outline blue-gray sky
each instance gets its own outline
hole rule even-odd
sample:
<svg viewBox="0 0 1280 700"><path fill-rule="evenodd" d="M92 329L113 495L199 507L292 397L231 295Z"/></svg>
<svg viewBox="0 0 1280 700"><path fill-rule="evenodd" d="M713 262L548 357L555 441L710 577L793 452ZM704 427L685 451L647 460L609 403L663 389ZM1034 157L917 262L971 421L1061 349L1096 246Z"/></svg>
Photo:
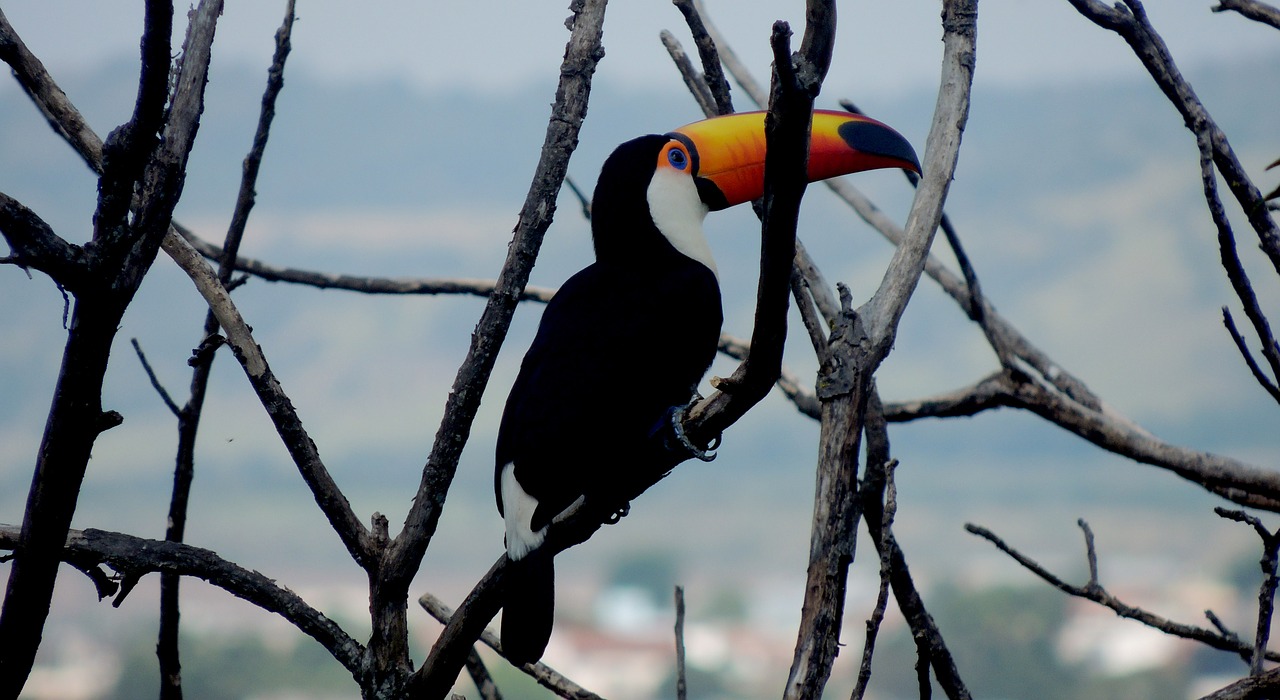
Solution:
<svg viewBox="0 0 1280 700"><path fill-rule="evenodd" d="M394 74L421 86L465 85L498 90L553 76L564 48L566 2L441 2L379 1L359 3L299 1L293 66L347 81ZM1018 83L1089 79L1141 70L1122 41L1081 18L1065 0L983 0L980 18L979 80ZM940 45L937 0L899 0L841 4L840 39L829 84L847 95L931 84L937 80ZM136 52L142 4L88 0L8 0L2 10L55 74ZM618 0L610 5L605 37L607 56L600 69L603 80L640 86L669 85L669 61L656 38L662 28L686 37L680 13L666 0ZM1165 0L1148 4L1148 12L1177 57L1184 62L1275 47L1275 32L1231 13L1213 14L1210 1ZM742 57L759 72L768 64L767 33L773 19L786 19L800 32L804 3L798 0L708 0L708 12ZM218 59L240 59L258 65L271 53L272 30L282 15L283 2L230 0L219 27Z"/></svg>
<svg viewBox="0 0 1280 700"><path fill-rule="evenodd" d="M1120 410L1170 440L1268 465L1276 456L1272 405L1253 383L1220 327L1220 306L1232 300L1217 264L1212 227L1201 205L1194 145L1122 40L1079 17L1065 0L982 0L976 101L948 208L960 225L990 297L1028 336ZM497 270L521 199L483 178L495 163L522 176L531 169L564 46L566 2L302 2L287 82L244 252L278 263L357 273L492 275ZM363 517L379 509L398 527L480 303L473 299L376 299L253 282L236 296L331 467ZM1148 494L1183 497L1199 492L1174 477L1103 454L1025 414L1007 411L967 421L929 422L894 430L895 448L903 460L900 532L920 570L945 570L952 580L979 561L996 578L1017 572L958 528L967 518L1044 542L1058 561L1078 561L1074 518L1085 516L1112 542L1144 532L1132 508ZM597 572L619 552L670 546L685 563L740 553L735 578L787 574L789 590L799 590L812 485L814 426L774 396L734 428L716 465L691 465L653 489L623 524L564 563ZM297 585L351 585L358 610L362 580L328 532L233 363L220 359L206 411L191 540ZM157 401L125 342L138 336L170 389L182 393L203 305L184 278L161 259L124 322L105 397L128 420L98 441L76 524L157 536L164 523L164 492L172 465L172 418ZM62 297L43 279L0 268L0 326L24 329L0 342L0 478L0 522L17 522L60 354ZM935 0L841 4L841 29L826 99L875 93L922 150L927 111L916 97L936 84L941 44ZM207 201L231 201L283 2L231 0L220 24L214 60L250 67L256 77L237 105L211 99L179 219L211 238L219 237L227 214ZM423 588L456 591L480 574L501 549L501 522L491 505L491 453L498 412L538 313L523 308L498 365L425 572ZM84 86L107 61L136 59L141 4L95 0L0 0L4 13L56 77L79 75L73 100L103 101ZM927 281L910 305L897 346L878 378L889 399L915 398L972 382L996 368L982 335ZM612 98L682 90L656 37L666 27L687 42L679 13L666 1L614 0L595 88ZM1183 68L1265 54L1259 72L1274 75L1276 32L1231 14L1211 14L1212 1L1164 0L1147 8ZM0 142L0 190L32 205L69 238L87 235L94 183L75 161L79 199L39 199L39 158L16 147L66 154L9 79L0 81L0 108L27 118L31 131ZM475 150L483 160L443 197L424 185L451 175L457 132L399 135L445 122L440 88L472 88L503 110L534 131L495 159L491 143ZM816 187L806 201L805 235L832 280L845 280L863 300L881 276L889 248L859 225L836 231L816 225L833 206ZM1217 113L1254 174L1278 155L1274 77L1251 100L1225 100L1237 82L1198 83L1202 97L1237 108ZM714 19L758 77L767 73L767 28L778 17L799 21L804 3L708 0ZM623 109L596 101L571 172L586 185L606 149L639 129L676 126L655 98L636 128L599 119ZM569 265L590 255L583 222L563 201L534 280L556 285ZM733 254L751 263L753 238L711 234L726 284L753 285L751 264L730 266ZM900 176L857 178L894 217L901 220L909 190ZM1231 526L1213 526L1207 497L1171 517L1211 543ZM802 333L790 345L798 373L813 377L813 361ZM361 199L364 181L399 184L401 198ZM751 510L752 522L704 516L707 504ZM358 82L374 83L399 101L363 104ZM1277 310L1275 278L1262 268L1264 304ZM749 314L730 310L730 331L747 335ZM1243 528L1229 550L1253 550L1252 533ZM130 91L94 82L127 108ZM1132 539L1113 545L1113 552L1154 546ZM223 98L239 84L225 79L210 85ZM1202 541L1170 534L1157 548ZM1058 93L1033 87L1064 84L1088 89ZM314 560L339 566L305 577ZM1254 253L1247 229L1240 228L1242 251ZM424 195L406 206L404 189Z"/></svg>

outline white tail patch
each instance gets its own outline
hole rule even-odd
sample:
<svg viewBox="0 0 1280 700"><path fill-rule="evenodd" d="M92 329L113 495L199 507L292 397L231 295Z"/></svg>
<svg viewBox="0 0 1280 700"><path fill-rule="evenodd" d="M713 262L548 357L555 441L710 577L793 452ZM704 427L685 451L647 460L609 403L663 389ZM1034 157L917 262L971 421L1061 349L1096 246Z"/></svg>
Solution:
<svg viewBox="0 0 1280 700"><path fill-rule="evenodd" d="M503 468L501 476L501 491L506 532L507 556L513 561L521 559L531 551L541 545L545 538L546 526L534 533L531 523L538 501L524 490L515 477L513 463L508 463Z"/></svg>

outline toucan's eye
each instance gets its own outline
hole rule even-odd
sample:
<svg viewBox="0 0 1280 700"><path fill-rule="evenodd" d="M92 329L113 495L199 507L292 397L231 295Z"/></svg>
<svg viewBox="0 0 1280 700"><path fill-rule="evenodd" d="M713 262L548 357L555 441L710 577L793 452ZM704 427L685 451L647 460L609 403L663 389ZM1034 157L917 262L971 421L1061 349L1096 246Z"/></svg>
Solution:
<svg viewBox="0 0 1280 700"><path fill-rule="evenodd" d="M668 161L675 169L683 171L688 167L688 160L687 156L682 150L677 147L673 147L668 150Z"/></svg>

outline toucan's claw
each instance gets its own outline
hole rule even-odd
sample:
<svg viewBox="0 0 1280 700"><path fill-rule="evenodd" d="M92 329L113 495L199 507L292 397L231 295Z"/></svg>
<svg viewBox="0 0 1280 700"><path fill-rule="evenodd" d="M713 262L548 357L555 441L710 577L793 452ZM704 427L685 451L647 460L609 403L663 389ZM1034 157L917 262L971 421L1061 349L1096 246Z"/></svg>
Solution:
<svg viewBox="0 0 1280 700"><path fill-rule="evenodd" d="M693 457L704 462L712 462L717 456L716 450L720 445L722 436L716 435L705 449L696 445L688 438L683 426L683 422L688 410L704 398L696 392L687 404L676 409L671 415L671 421L674 434L679 442L681 447Z"/></svg>
<svg viewBox="0 0 1280 700"><path fill-rule="evenodd" d="M605 521L605 524L615 524L628 515L630 508L630 504L626 503L608 516Z"/></svg>

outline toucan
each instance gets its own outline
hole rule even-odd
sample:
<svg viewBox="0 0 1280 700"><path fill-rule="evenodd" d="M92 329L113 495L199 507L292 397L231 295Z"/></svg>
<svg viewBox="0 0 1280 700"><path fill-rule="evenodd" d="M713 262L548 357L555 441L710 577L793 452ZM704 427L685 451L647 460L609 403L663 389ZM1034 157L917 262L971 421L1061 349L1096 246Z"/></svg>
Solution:
<svg viewBox="0 0 1280 700"><path fill-rule="evenodd" d="M761 197L764 189L765 112L748 112L706 119L660 135L645 135L622 144L604 161L591 203L591 227L596 261L567 280L549 302L505 405L496 445L495 491L510 561L501 627L502 652L516 665L539 660L550 639L554 605L553 556L538 551L553 520L584 500L615 496L634 475L653 471L653 437L671 418L674 409L689 402L715 354L723 319L716 267L701 227L706 214ZM909 142L888 126L859 114L814 110L807 178L811 182L847 173L880 168L920 170Z"/></svg>

